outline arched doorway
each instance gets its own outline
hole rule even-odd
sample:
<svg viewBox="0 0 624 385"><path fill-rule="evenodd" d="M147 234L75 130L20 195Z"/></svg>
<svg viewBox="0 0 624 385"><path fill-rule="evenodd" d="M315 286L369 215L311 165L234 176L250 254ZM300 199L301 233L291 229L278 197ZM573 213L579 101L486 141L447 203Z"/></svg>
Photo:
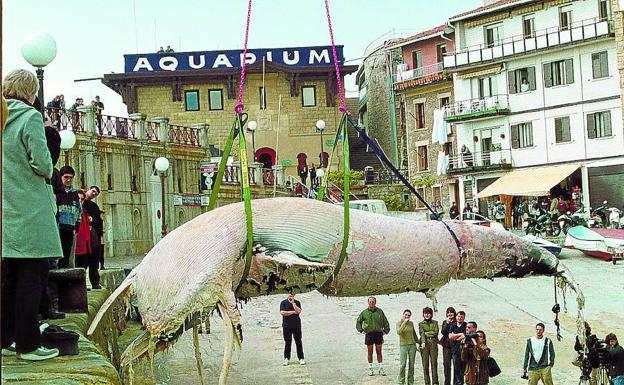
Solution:
<svg viewBox="0 0 624 385"><path fill-rule="evenodd" d="M255 155L258 162L263 164L263 168L267 169L271 169L275 164L276 155L275 150L265 147L266 148L261 148L257 150Z"/></svg>

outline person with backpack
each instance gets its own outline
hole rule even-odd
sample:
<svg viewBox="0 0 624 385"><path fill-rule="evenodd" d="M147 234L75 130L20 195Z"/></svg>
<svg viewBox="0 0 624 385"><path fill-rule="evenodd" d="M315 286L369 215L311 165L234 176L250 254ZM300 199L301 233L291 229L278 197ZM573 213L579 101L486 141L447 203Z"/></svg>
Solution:
<svg viewBox="0 0 624 385"><path fill-rule="evenodd" d="M555 354L552 342L549 338L544 336L545 325L542 323L537 323L535 328L536 332L535 336L527 339L523 367L525 376L528 374L529 385L536 385L541 378L543 385L553 385L552 375L551 371L555 361Z"/></svg>

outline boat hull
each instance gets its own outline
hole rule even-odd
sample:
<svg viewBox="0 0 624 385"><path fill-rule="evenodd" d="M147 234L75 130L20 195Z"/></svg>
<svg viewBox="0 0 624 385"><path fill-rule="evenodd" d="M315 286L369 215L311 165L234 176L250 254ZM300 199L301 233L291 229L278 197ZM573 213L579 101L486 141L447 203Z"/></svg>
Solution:
<svg viewBox="0 0 624 385"><path fill-rule="evenodd" d="M565 247L579 250L589 256L607 261L611 261L615 259L621 259L624 252L624 230L604 229L591 229L580 226L569 229L565 243Z"/></svg>

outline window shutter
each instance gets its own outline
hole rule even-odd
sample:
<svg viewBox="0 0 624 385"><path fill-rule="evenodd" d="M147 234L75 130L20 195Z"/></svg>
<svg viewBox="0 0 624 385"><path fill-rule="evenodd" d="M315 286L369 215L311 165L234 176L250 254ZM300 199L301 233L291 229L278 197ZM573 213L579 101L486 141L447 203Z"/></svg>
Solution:
<svg viewBox="0 0 624 385"><path fill-rule="evenodd" d="M563 123L563 119L555 119L555 133L556 143L559 143L563 141L562 139L563 135L562 129Z"/></svg>
<svg viewBox="0 0 624 385"><path fill-rule="evenodd" d="M562 137L565 142L567 142L571 141L570 121L569 117L564 119L562 121Z"/></svg>
<svg viewBox="0 0 624 385"><path fill-rule="evenodd" d="M605 111L607 112L603 112L604 132L606 137L607 136L611 136L612 134L611 119L611 115L610 111Z"/></svg>
<svg viewBox="0 0 624 385"><path fill-rule="evenodd" d="M517 93L516 86L516 71L509 71L508 74L508 88L509 94L513 94Z"/></svg>
<svg viewBox="0 0 624 385"><path fill-rule="evenodd" d="M530 67L527 69L528 73L528 79L531 91L536 90L536 82L535 67Z"/></svg>
<svg viewBox="0 0 624 385"><path fill-rule="evenodd" d="M543 70L544 86L547 88L552 87L553 84L552 79L552 72L551 63L545 63L547 64L543 64Z"/></svg>
<svg viewBox="0 0 624 385"><path fill-rule="evenodd" d="M573 59L566 59L565 62L566 82L566 84L572 84L574 81Z"/></svg>
<svg viewBox="0 0 624 385"><path fill-rule="evenodd" d="M606 77L609 76L608 61L608 54L607 52L603 52L599 55L600 65L602 75Z"/></svg>
<svg viewBox="0 0 624 385"><path fill-rule="evenodd" d="M596 137L595 122L595 114L592 113L587 115L587 135L588 139L593 139Z"/></svg>
<svg viewBox="0 0 624 385"><path fill-rule="evenodd" d="M511 128L511 136L512 148L515 149L519 148L520 147L519 138L519 125L512 125Z"/></svg>
<svg viewBox="0 0 624 385"><path fill-rule="evenodd" d="M593 79L597 79L601 77L601 65L600 54L598 53L593 53L592 56L592 63Z"/></svg>
<svg viewBox="0 0 624 385"><path fill-rule="evenodd" d="M528 147L532 147L533 145L533 135L532 122L529 122L525 124L525 135L527 136L526 145Z"/></svg>

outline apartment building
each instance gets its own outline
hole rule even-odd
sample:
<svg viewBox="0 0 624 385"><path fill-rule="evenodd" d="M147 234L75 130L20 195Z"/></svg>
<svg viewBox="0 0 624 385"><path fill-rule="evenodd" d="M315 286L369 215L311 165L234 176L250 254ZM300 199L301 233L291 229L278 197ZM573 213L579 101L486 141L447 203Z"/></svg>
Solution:
<svg viewBox="0 0 624 385"><path fill-rule="evenodd" d="M547 185L564 189L579 189L584 203L593 206L604 199L615 199L616 205L624 201L624 135L622 125L621 83L615 39L612 4L609 0L503 0L486 2L483 6L450 18L449 23L455 30L455 51L444 56L444 69L453 73L455 102L445 110L445 120L456 125L457 143L455 156L451 157L449 173L459 177L461 205L489 195L537 195ZM534 169L545 178L529 178L521 191L511 191L508 182L511 178L498 179L507 173L526 168ZM485 203L480 200L481 211L486 211Z"/></svg>

